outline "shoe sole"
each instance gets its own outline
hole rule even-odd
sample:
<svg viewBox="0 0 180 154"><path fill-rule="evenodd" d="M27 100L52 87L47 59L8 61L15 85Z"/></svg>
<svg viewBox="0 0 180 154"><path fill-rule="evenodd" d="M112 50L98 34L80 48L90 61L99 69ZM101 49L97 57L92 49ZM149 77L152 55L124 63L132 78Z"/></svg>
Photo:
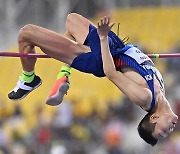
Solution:
<svg viewBox="0 0 180 154"><path fill-rule="evenodd" d="M63 83L59 88L59 89L55 95L51 96L46 99L46 104L52 106L56 106L62 103L64 96L68 90L69 88L69 83Z"/></svg>
<svg viewBox="0 0 180 154"><path fill-rule="evenodd" d="M39 81L41 82L32 89L32 90L28 92L20 98L16 99L11 99L9 100L17 101L21 100L26 97L29 93L38 88L42 83L42 81Z"/></svg>

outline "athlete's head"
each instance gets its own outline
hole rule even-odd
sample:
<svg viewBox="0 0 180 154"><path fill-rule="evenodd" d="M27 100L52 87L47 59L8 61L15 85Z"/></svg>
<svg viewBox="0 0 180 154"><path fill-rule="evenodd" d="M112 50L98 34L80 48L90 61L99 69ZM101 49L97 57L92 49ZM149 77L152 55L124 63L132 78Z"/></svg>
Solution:
<svg viewBox="0 0 180 154"><path fill-rule="evenodd" d="M150 113L147 113L143 119L141 121L138 126L138 131L141 138L145 141L153 146L157 143L158 139L157 139L152 135L155 130L156 123L152 123L150 122L150 118L153 113L152 112L148 112Z"/></svg>
<svg viewBox="0 0 180 154"><path fill-rule="evenodd" d="M154 146L157 142L157 141L165 138L169 136L173 131L177 122L178 116L174 114L172 110L170 108L168 109L163 110L165 111L157 112L157 110L153 112L150 112L147 114L145 116L141 121L138 127L138 131L140 136L148 143Z"/></svg>

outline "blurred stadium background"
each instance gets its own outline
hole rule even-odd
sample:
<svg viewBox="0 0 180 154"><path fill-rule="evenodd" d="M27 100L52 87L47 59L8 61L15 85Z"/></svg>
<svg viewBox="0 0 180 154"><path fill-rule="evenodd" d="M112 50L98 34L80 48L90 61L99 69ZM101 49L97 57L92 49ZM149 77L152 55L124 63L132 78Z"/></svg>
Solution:
<svg viewBox="0 0 180 154"><path fill-rule="evenodd" d="M156 147L152 147L144 142L138 135L137 126L141 118L146 113L134 105L114 86L105 78L101 79L72 70L72 74L70 78L71 87L62 104L56 107L52 107L45 105L45 101L56 78L56 76L62 64L54 59L39 59L36 65L36 73L42 77L43 81L43 85L28 96L23 101L13 102L7 99L7 94L15 85L21 72L20 62L18 58L6 58L0 57L0 139L0 154L180 154L180 123L178 123L175 132L167 139L159 143ZM12 51L17 52L17 37L20 28L29 23L42 26L63 34L65 31L65 25L66 16L72 12L77 12L91 20L95 23L105 12L109 12L116 23L120 22L120 36L123 37L129 36L129 42L135 44L146 53L161 53L180 52L180 0L73 0L0 0L0 51ZM164 76L166 87L166 94L175 112L180 116L180 59L158 59L154 61ZM113 30L116 34L117 30L117 24Z"/></svg>

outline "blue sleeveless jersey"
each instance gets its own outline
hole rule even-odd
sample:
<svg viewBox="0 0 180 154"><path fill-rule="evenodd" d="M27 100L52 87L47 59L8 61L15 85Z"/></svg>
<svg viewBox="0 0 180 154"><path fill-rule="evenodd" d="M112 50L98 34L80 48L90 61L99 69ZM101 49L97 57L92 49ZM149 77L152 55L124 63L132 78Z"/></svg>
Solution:
<svg viewBox="0 0 180 154"><path fill-rule="evenodd" d="M134 47L135 46L129 45L128 45L122 49L121 50L118 55L117 52L113 57L114 63L116 67L117 70L119 70L123 67L130 67L137 71L146 81L152 93L152 98L151 107L148 111L152 110L152 109L155 105L155 100L154 87L154 83L153 76L154 78L154 73L152 69L153 68L155 67L151 60L143 60L143 62L139 64L137 61L128 55L124 54L125 52ZM136 48L139 53L141 51ZM137 52L134 50L132 50L132 52ZM113 53L112 54L113 56Z"/></svg>
<svg viewBox="0 0 180 154"><path fill-rule="evenodd" d="M114 61L115 67L119 70L123 67L130 67L136 70L146 81L152 93L152 100L151 107L149 111L155 106L154 82L153 78L155 73L157 70L149 57L143 53L138 49L132 45L124 45L123 41L115 34L111 31L110 31L108 35L108 39L110 51ZM90 73L98 77L104 77L105 75L103 69L103 64L101 54L100 40L97 32L97 28L90 24L89 29L89 33L83 45L87 45L91 48L91 52L81 54L75 58L71 65L71 67L72 67L82 72L89 73Z"/></svg>

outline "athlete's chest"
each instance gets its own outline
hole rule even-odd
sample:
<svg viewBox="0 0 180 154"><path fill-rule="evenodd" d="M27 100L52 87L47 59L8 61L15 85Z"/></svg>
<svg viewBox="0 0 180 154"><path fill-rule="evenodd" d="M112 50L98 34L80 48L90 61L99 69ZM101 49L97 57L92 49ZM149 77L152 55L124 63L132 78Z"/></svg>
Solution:
<svg viewBox="0 0 180 154"><path fill-rule="evenodd" d="M150 89L148 85L146 80L138 73L132 68L130 67L124 67L122 68L121 69L122 73L127 77L133 81L137 83L141 86L145 88L146 88ZM162 88L159 82L159 78L158 80L157 78L154 74L153 78L154 88L155 99L156 97L156 96L161 90L164 94L164 88Z"/></svg>
<svg viewBox="0 0 180 154"><path fill-rule="evenodd" d="M137 83L143 87L145 87L149 88L149 87L146 81L139 73L135 71L136 70L130 67L122 67L121 70L122 73L128 78Z"/></svg>

